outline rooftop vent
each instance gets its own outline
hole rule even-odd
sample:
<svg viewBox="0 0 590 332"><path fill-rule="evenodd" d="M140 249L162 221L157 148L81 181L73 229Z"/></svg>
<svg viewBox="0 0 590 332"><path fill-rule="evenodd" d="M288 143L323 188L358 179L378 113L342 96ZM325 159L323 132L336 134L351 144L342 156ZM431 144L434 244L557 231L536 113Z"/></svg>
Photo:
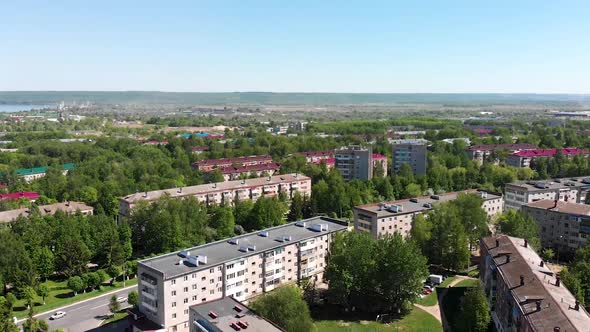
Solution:
<svg viewBox="0 0 590 332"><path fill-rule="evenodd" d="M533 185L537 188L541 189L545 189L549 188L549 184L545 182L538 182Z"/></svg>
<svg viewBox="0 0 590 332"><path fill-rule="evenodd" d="M267 231L262 231L257 234L262 237L267 237L269 236L269 232Z"/></svg>
<svg viewBox="0 0 590 332"><path fill-rule="evenodd" d="M179 256L187 258L189 255L190 257L190 251L188 250L182 250L179 252Z"/></svg>
<svg viewBox="0 0 590 332"><path fill-rule="evenodd" d="M418 203L418 199L416 198L412 198L408 201L415 203Z"/></svg>
<svg viewBox="0 0 590 332"><path fill-rule="evenodd" d="M487 199L488 197L488 193L484 191L480 192L480 197L483 199Z"/></svg>
<svg viewBox="0 0 590 332"><path fill-rule="evenodd" d="M429 197L432 199L435 200L440 200L440 196L438 195L433 195Z"/></svg>
<svg viewBox="0 0 590 332"><path fill-rule="evenodd" d="M388 205L387 207L386 205L386 210L390 212L395 213L403 212L403 205Z"/></svg>
<svg viewBox="0 0 590 332"><path fill-rule="evenodd" d="M256 245L250 244L247 246L247 250L250 251L255 251L256 249Z"/></svg>
<svg viewBox="0 0 590 332"><path fill-rule="evenodd" d="M243 244L241 245L240 246L239 251L244 252L248 252L248 246L244 244Z"/></svg>
<svg viewBox="0 0 590 332"><path fill-rule="evenodd" d="M282 236L277 239L280 242L286 242L291 241L292 237L291 239L291 236Z"/></svg>
<svg viewBox="0 0 590 332"><path fill-rule="evenodd" d="M239 239L235 238L230 238L228 241L229 245L230 244L236 245L239 244Z"/></svg>
<svg viewBox="0 0 590 332"><path fill-rule="evenodd" d="M299 221L295 223L296 226L301 227L306 227L306 222L302 221Z"/></svg>
<svg viewBox="0 0 590 332"><path fill-rule="evenodd" d="M318 232L327 231L328 231L328 225L326 224L314 224L313 226L312 224L311 230Z"/></svg>

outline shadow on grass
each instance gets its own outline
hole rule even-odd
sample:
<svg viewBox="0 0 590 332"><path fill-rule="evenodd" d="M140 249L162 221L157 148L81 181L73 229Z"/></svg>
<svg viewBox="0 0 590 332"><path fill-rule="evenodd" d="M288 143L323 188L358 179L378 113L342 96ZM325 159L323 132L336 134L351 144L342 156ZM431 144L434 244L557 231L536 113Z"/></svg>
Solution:
<svg viewBox="0 0 590 332"><path fill-rule="evenodd" d="M444 298L442 298L444 292L441 288L440 292L437 292L439 306L444 314L443 319L446 319L446 326L450 327L451 330L455 330L458 317L458 313L460 312L460 305L461 299L465 293L471 287L451 287L446 289L446 294L444 294Z"/></svg>
<svg viewBox="0 0 590 332"><path fill-rule="evenodd" d="M322 305L312 306L310 310L312 318L316 321L341 321L350 322L371 321L375 321L378 314L374 313L359 311L348 311L341 306L333 304L324 304ZM391 315L389 321L396 321L402 319L406 315Z"/></svg>
<svg viewBox="0 0 590 332"><path fill-rule="evenodd" d="M70 298L73 297L73 292L69 292L67 293L57 294L53 297L60 299Z"/></svg>

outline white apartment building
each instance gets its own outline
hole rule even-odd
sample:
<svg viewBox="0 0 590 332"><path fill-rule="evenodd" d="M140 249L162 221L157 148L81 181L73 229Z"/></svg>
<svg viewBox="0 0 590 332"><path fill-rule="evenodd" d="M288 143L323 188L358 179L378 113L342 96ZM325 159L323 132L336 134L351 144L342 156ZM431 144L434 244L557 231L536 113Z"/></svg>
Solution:
<svg viewBox="0 0 590 332"><path fill-rule="evenodd" d="M574 178L566 178L536 181L519 182L511 183L505 185L505 205L506 209L520 209L522 205L541 200L556 200L574 203L584 203L587 191L590 187L590 178L586 177L578 177Z"/></svg>
<svg viewBox="0 0 590 332"><path fill-rule="evenodd" d="M259 178L230 181L192 186L188 187L152 191L128 195L119 199L119 218L121 218L129 216L134 206L140 201L145 201L152 202L157 200L166 195L173 198L183 198L193 196L199 201L208 205L213 204L232 204L236 200L257 200L260 196L271 197L277 196L281 192L285 192L289 198L297 191L302 195L311 196L311 179L306 176L298 174L285 174Z"/></svg>
<svg viewBox="0 0 590 332"><path fill-rule="evenodd" d="M482 208L487 214L491 218L502 212L503 208L503 196L482 191L470 190L461 192L454 192L437 195L427 196L420 197L367 205L357 206L353 208L354 216L354 225L355 231L368 232L375 238L390 234L399 234L403 236L408 236L413 225L414 218L419 214L424 213L433 208L437 203L455 200L460 193L477 194L483 199Z"/></svg>
<svg viewBox="0 0 590 332"><path fill-rule="evenodd" d="M162 327L161 331L189 331L189 306L231 296L239 301L246 301L262 293L270 291L283 284L294 282L310 276L315 280L322 280L330 242L334 234L348 229L347 223L339 220L325 217L316 217L276 227L148 259L138 262L138 274L139 310L146 319ZM138 327L133 331L142 331Z"/></svg>

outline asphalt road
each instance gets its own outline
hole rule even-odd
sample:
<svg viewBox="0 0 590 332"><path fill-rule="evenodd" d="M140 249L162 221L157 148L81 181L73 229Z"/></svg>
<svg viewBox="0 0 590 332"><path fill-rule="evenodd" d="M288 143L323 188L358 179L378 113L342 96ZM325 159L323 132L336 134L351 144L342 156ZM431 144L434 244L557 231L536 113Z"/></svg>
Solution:
<svg viewBox="0 0 590 332"><path fill-rule="evenodd" d="M50 330L58 329L62 329L67 332L77 332L86 331L98 327L104 319L108 318L110 314L108 307L110 298L114 294L118 297L123 297L127 298L127 294L138 287L135 285L117 291L113 293L103 295L67 306L62 308L58 308L46 313L42 313L34 316L37 318L43 319L49 323ZM56 320L50 320L49 317L57 311L62 311L66 312L66 316ZM128 306L127 301L121 304L122 309ZM19 326L23 323L20 321Z"/></svg>

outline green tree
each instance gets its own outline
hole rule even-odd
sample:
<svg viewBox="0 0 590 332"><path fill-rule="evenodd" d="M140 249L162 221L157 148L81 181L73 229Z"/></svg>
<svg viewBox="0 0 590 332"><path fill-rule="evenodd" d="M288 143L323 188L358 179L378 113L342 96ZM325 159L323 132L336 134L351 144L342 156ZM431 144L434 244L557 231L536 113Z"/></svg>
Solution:
<svg viewBox="0 0 590 332"><path fill-rule="evenodd" d="M31 308L33 305L33 301L37 295L36 291L32 287L28 286L23 289L23 297L25 300L27 304L27 308Z"/></svg>
<svg viewBox="0 0 590 332"><path fill-rule="evenodd" d="M579 276L574 273L570 272L570 270L566 267L561 270L559 274L562 281L567 288L583 306L586 302L585 294L585 290L579 277Z"/></svg>
<svg viewBox="0 0 590 332"><path fill-rule="evenodd" d="M138 305L139 297L138 298L138 293L137 291L133 291L128 294L128 298L127 300L128 304L134 307Z"/></svg>
<svg viewBox="0 0 590 332"><path fill-rule="evenodd" d="M542 250L541 255L542 256L544 260L549 261L553 259L555 255L555 254L552 248L546 248Z"/></svg>
<svg viewBox="0 0 590 332"><path fill-rule="evenodd" d="M19 332L20 330L14 323L12 317L13 317L12 312L12 306L5 297L0 296L0 331L5 332Z"/></svg>
<svg viewBox="0 0 590 332"><path fill-rule="evenodd" d="M48 247L45 246L40 249L36 251L33 257L34 264L38 274L41 278L46 279L55 271L55 267L54 256L52 252Z"/></svg>
<svg viewBox="0 0 590 332"><path fill-rule="evenodd" d="M461 300L459 319L455 319L458 322L457 331L474 332L484 332L488 330L491 319L490 310L488 302L482 287L479 286L470 288L467 290Z"/></svg>
<svg viewBox="0 0 590 332"><path fill-rule="evenodd" d="M230 237L234 235L235 224L235 220L232 209L229 207L223 206L213 208L213 213L211 217L210 224L216 231L216 239L222 239Z"/></svg>
<svg viewBox="0 0 590 332"><path fill-rule="evenodd" d="M122 271L120 267L118 266L113 265L109 267L108 268L106 272L111 279L110 280L110 285L113 285L114 282L119 275L121 275Z"/></svg>
<svg viewBox="0 0 590 332"><path fill-rule="evenodd" d="M304 200L300 193L296 192L293 196L292 198L290 207L289 212L287 218L288 221L295 221L303 219L304 213Z"/></svg>
<svg viewBox="0 0 590 332"><path fill-rule="evenodd" d="M475 194L468 194L460 193L456 199L452 201L452 204L456 206L459 212L460 222L463 226L468 237L470 246L472 247L476 245L477 241L481 238L489 234L489 230L487 222L488 218L486 212L482 209L483 200Z"/></svg>
<svg viewBox="0 0 590 332"><path fill-rule="evenodd" d="M50 291L49 287L45 284L41 284L38 289L38 295L42 297L43 303L44 305L45 303L45 299L48 295L49 296Z"/></svg>
<svg viewBox="0 0 590 332"><path fill-rule="evenodd" d="M422 189L420 185L414 183L410 183L405 187L404 194L405 197L416 197L422 195Z"/></svg>
<svg viewBox="0 0 590 332"><path fill-rule="evenodd" d="M511 209L504 213L497 219L498 227L498 232L511 236L527 239L529 244L536 250L540 249L540 244L539 229L537 224L529 215L517 210Z"/></svg>
<svg viewBox="0 0 590 332"><path fill-rule="evenodd" d="M70 288L74 293L74 297L79 292L83 290L86 286L83 281L81 277L77 276L75 276L69 278L67 284L68 288Z"/></svg>
<svg viewBox="0 0 590 332"><path fill-rule="evenodd" d="M262 316L271 321L287 331L292 332L307 332L312 331L314 327L308 307L302 296L300 289L292 285L285 285L271 292L257 298L250 304L251 308Z"/></svg>
<svg viewBox="0 0 590 332"><path fill-rule="evenodd" d="M286 212L286 208L284 204L276 198L272 198L260 197L255 203L249 215L248 222L244 225L247 230L254 230L267 228L280 225L284 223L284 217Z"/></svg>
<svg viewBox="0 0 590 332"><path fill-rule="evenodd" d="M116 295L112 295L110 298L108 306L109 308L109 310L113 316L121 309L120 304L117 299L117 297Z"/></svg>
<svg viewBox="0 0 590 332"><path fill-rule="evenodd" d="M7 230L0 229L0 252L2 253L0 256L0 278L4 284L4 289L6 294L7 285L9 284L18 289L23 289L28 286L33 286L36 281L36 273L32 262L22 242L17 239L14 234Z"/></svg>
<svg viewBox="0 0 590 332"><path fill-rule="evenodd" d="M428 254L430 243L432 236L432 224L428 221L426 219L424 214L418 214L414 219L412 227L410 231L410 237L417 245L421 249L424 254Z"/></svg>
<svg viewBox="0 0 590 332"><path fill-rule="evenodd" d="M470 257L469 244L468 238L460 219L457 207L449 203L442 203L435 206L428 214L428 222L432 224L431 238L428 247L427 255L431 264L439 264L448 269L457 271L466 268L469 262Z"/></svg>

